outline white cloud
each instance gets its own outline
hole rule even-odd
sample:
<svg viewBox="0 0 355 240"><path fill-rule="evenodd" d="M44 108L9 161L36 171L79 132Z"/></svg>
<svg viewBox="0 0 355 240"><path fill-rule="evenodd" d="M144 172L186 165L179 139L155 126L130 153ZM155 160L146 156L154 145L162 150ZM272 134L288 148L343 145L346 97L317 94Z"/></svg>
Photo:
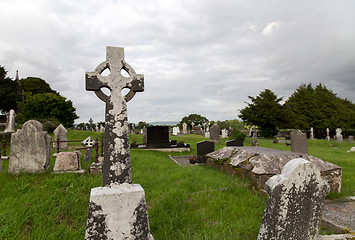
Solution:
<svg viewBox="0 0 355 240"><path fill-rule="evenodd" d="M267 24L265 28L263 29L262 34L265 36L272 36L276 30L278 30L280 28L281 22L279 21L274 21L272 22Z"/></svg>

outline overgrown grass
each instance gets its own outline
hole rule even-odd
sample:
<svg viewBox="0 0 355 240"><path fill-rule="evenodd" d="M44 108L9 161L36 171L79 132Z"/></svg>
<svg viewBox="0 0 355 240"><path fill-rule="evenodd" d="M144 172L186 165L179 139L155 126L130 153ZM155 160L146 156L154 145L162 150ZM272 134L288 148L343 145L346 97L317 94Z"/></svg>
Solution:
<svg viewBox="0 0 355 240"><path fill-rule="evenodd" d="M195 166L181 167L171 161L167 155L188 155L196 154L196 143L206 139L196 135L186 135L182 137L170 137L176 140L191 144L191 153L169 153L131 149L131 158L133 182L141 184L146 194L151 231L155 239L256 239L259 229L267 197L252 191L251 182L247 179L241 179L228 175L221 171L208 166ZM3 161L3 171L0 175L0 239L84 239L85 225L91 188L101 186L102 176L97 176L86 173L82 175L68 174L57 175L49 173L55 164L52 157L49 172L42 174L29 174L11 175L7 173L7 160ZM313 140L308 143L309 153L343 167L343 193L334 197L354 195L354 178L351 174L355 169L354 153L345 153L349 146L345 143L329 145L327 141ZM68 139L81 140L90 135L94 138L101 136L93 132L77 131L69 130ZM285 144L275 144L266 140L259 140L260 146L276 148L287 150ZM131 135L130 140L136 139L141 142L141 135ZM215 150L225 146L225 139L215 147ZM89 163L82 163L82 168L89 169ZM250 139L246 139L246 145L250 145Z"/></svg>

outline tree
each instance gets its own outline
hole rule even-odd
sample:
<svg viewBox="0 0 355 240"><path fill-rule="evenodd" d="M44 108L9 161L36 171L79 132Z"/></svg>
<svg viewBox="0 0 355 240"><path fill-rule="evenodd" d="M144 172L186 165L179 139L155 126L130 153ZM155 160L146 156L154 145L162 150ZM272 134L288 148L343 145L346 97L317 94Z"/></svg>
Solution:
<svg viewBox="0 0 355 240"><path fill-rule="evenodd" d="M44 80L40 78L36 77L28 77L20 80L21 88L24 92L31 92L32 94L45 93L54 93L58 94L57 92L52 89L51 88L49 84Z"/></svg>
<svg viewBox="0 0 355 240"><path fill-rule="evenodd" d="M277 127L281 126L283 120L284 112L280 102L282 98L278 98L271 90L265 89L256 98L249 96L249 99L253 102L248 104L248 106L240 110L240 114L238 116L244 121L249 124L256 125L260 127L260 131L262 136L267 137L271 137L277 134Z"/></svg>
<svg viewBox="0 0 355 240"><path fill-rule="evenodd" d="M288 128L292 128L304 130L308 130L312 127L316 130L323 131L327 128L333 129L333 130L339 127L343 128L345 131L355 127L355 105L348 100L337 97L335 93L328 89L324 85L318 84L314 89L309 83L307 86L303 84L295 91L285 103L284 107L288 117Z"/></svg>
<svg viewBox="0 0 355 240"><path fill-rule="evenodd" d="M232 119L234 120L217 121L218 126L219 124L220 129L227 129L231 128L240 130L244 129L244 124L240 121L236 119Z"/></svg>
<svg viewBox="0 0 355 240"><path fill-rule="evenodd" d="M195 126L199 125L203 125L203 123L208 122L208 119L205 117L198 114L191 114L188 116L183 117L179 124L178 124L181 128L182 126L182 124L185 123L190 127L192 122L196 125Z"/></svg>
<svg viewBox="0 0 355 240"><path fill-rule="evenodd" d="M143 129L143 127L147 127L146 128L150 126L148 123L141 121L140 121L136 127L136 129Z"/></svg>
<svg viewBox="0 0 355 240"><path fill-rule="evenodd" d="M22 107L22 121L26 121L32 119L48 119L52 118L56 119L60 122L66 127L72 127L75 119L79 118L78 117L75 112L76 109L73 106L72 102L64 97L54 93L41 93L37 94L25 93L25 98L26 100Z"/></svg>
<svg viewBox="0 0 355 240"><path fill-rule="evenodd" d="M19 93L19 87L17 83L10 78L5 76L8 74L4 67L0 65L0 110L7 112L13 109L17 112L17 105L20 100L21 102L21 97Z"/></svg>

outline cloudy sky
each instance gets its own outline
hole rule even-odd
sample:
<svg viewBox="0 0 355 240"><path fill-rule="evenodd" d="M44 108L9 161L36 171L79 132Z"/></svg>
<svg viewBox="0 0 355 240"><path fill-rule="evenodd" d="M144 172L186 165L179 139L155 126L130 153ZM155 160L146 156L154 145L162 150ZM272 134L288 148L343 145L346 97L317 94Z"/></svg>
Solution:
<svg viewBox="0 0 355 240"><path fill-rule="evenodd" d="M235 119L248 100L248 96L256 96L267 87L286 100L302 83L324 84L340 97L355 101L355 0L272 0L266 1L218 0L68 0L52 1L46 0L0 0L0 65L4 66L13 79L18 69L21 78L32 76L44 79L56 90L73 102L79 116L75 123L86 122L91 118L95 121L103 121L105 104L93 93L85 90L85 72L93 71L97 65L106 60L106 46L124 47L126 61L137 72L145 75L145 91L137 94L128 104L128 117L131 122L146 121L180 121L183 117L193 113L201 114L211 120Z"/></svg>

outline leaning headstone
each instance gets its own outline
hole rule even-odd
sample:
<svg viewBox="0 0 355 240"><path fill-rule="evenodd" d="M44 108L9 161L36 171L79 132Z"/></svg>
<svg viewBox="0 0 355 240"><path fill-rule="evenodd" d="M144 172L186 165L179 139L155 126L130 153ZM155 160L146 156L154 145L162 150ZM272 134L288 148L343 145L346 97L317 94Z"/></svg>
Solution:
<svg viewBox="0 0 355 240"><path fill-rule="evenodd" d="M306 133L302 133L302 132L298 130L290 133L291 143L291 152L295 152L307 154L308 153L307 146L307 138Z"/></svg>
<svg viewBox="0 0 355 240"><path fill-rule="evenodd" d="M328 127L326 130L327 137L326 135L326 140L329 141L330 141L329 131L330 132L329 128Z"/></svg>
<svg viewBox="0 0 355 240"><path fill-rule="evenodd" d="M187 124L185 123L182 124L183 129L182 132L183 134L187 134Z"/></svg>
<svg viewBox="0 0 355 240"><path fill-rule="evenodd" d="M218 142L219 144L220 134L220 127L216 124L215 124L211 127L210 132L210 140L217 144Z"/></svg>
<svg viewBox="0 0 355 240"><path fill-rule="evenodd" d="M91 191L88 215L86 228L85 239L151 239L148 220L144 190L139 184L132 184L129 142L129 132L127 112L127 103L135 96L136 92L140 92L144 90L144 84L143 75L135 73L134 69L124 61L124 52L123 48L111 47L106 47L106 61L98 65L94 72L86 72L86 90L94 91L97 96L106 103L105 118L105 132L104 153L103 176L103 187L93 188ZM101 91L102 86L110 89L110 95L108 96ZM121 91L124 87L131 90L123 97ZM107 76L100 75L105 69L110 69L110 74ZM120 71L126 71L130 77L124 77Z"/></svg>
<svg viewBox="0 0 355 240"><path fill-rule="evenodd" d="M282 169L281 174L271 177L265 184L265 189L269 196L266 206L258 237L258 240L281 239L303 240L306 239L314 240L318 239L319 226L321 219L321 211L323 202L325 197L329 191L329 187L326 181L321 177L319 169L313 163L301 158L296 158L287 163Z"/></svg>
<svg viewBox="0 0 355 240"><path fill-rule="evenodd" d="M63 141L67 141L67 134L68 132L66 128L61 124L54 130L54 137L53 146L54 150L58 150L57 141L59 138L59 149L67 149L68 143L66 142L60 142Z"/></svg>
<svg viewBox="0 0 355 240"><path fill-rule="evenodd" d="M228 136L228 130L226 129L222 129L222 133L221 137L223 138L227 138Z"/></svg>
<svg viewBox="0 0 355 240"><path fill-rule="evenodd" d="M231 139L233 140L226 141L226 146L243 146L243 140L235 139Z"/></svg>
<svg viewBox="0 0 355 240"><path fill-rule="evenodd" d="M53 170L53 172L82 172L82 173L86 171L80 171L81 169L79 154L76 152L61 152L57 154L57 155L55 163Z"/></svg>
<svg viewBox="0 0 355 240"><path fill-rule="evenodd" d="M7 122L6 127L4 132L15 132L15 119L16 115L14 110L11 109L8 116L7 117Z"/></svg>
<svg viewBox="0 0 355 240"><path fill-rule="evenodd" d="M11 138L9 165L8 172L10 173L17 174L23 172L43 172L47 170L49 166L51 145L51 138L46 131L43 131L43 127L41 123L35 120L29 120L23 124L22 129L18 129L16 133L12 133Z"/></svg>
<svg viewBox="0 0 355 240"><path fill-rule="evenodd" d="M339 128L337 128L336 131L336 136L334 138L335 141L339 142L343 142L343 137L341 133L342 133L342 130Z"/></svg>

